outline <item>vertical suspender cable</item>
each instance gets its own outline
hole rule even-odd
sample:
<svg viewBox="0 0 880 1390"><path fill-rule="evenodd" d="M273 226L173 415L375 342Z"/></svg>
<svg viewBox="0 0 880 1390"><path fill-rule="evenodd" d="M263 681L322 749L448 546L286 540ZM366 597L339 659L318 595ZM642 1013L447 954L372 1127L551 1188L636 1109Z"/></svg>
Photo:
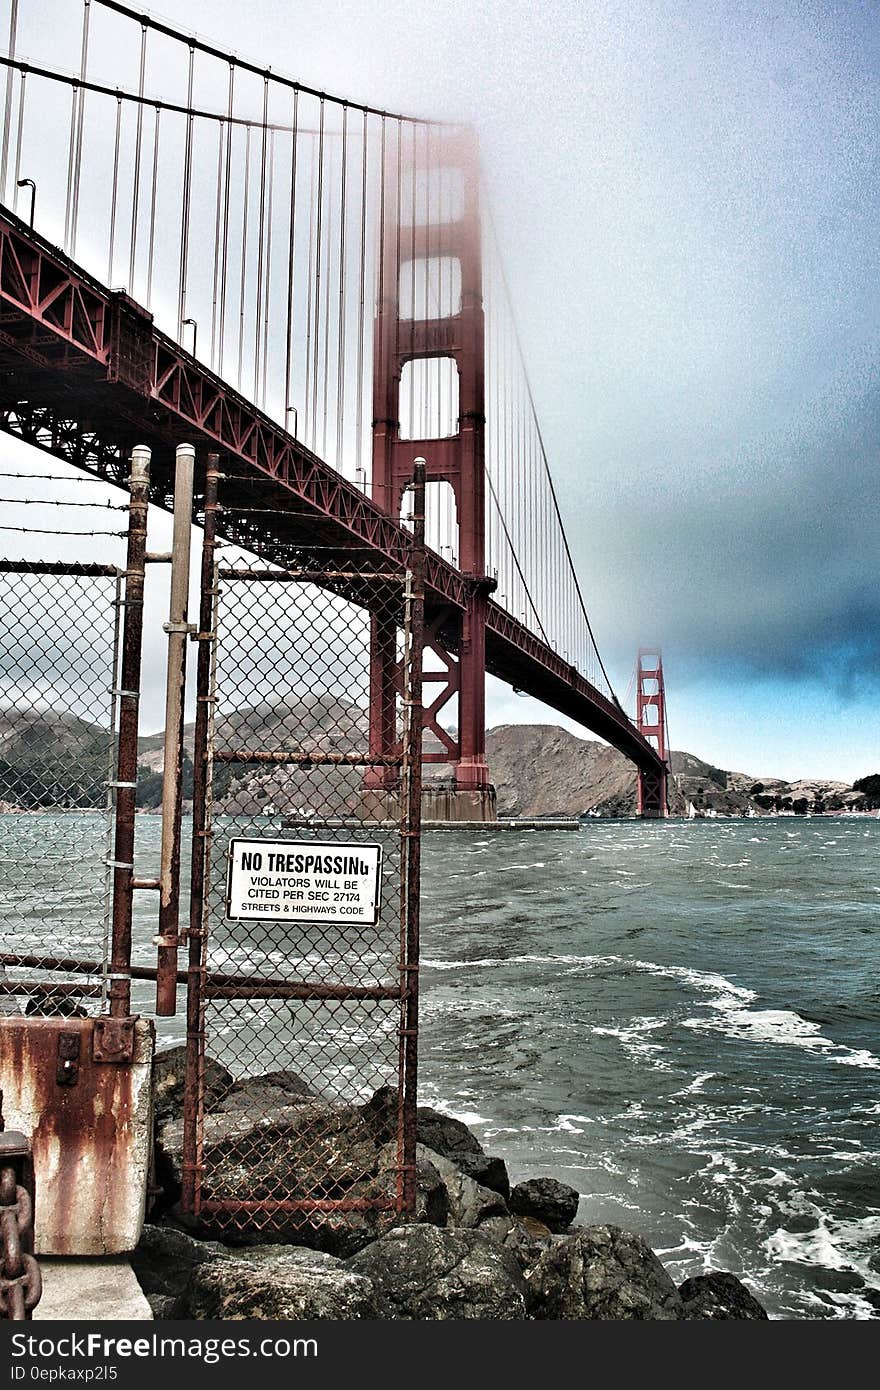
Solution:
<svg viewBox="0 0 880 1390"><path fill-rule="evenodd" d="M256 265L256 291L254 337L253 399L255 404L260 400L260 346L262 325L265 225L267 176L268 130L268 98L269 86L268 77L263 78L262 126L257 250Z"/></svg>
<svg viewBox="0 0 880 1390"><path fill-rule="evenodd" d="M274 185L275 133L273 129L270 133L269 146L268 183L266 225L265 281L266 289L264 300L261 387L261 408L265 410L267 397L268 361L268 350L270 319L271 267L272 259L272 227L274 211Z"/></svg>
<svg viewBox="0 0 880 1390"><path fill-rule="evenodd" d="M341 167L340 218L340 233L339 308L336 414L336 452L335 467L344 473L343 460L345 384L346 314L346 238L348 143L348 106L343 104L343 121Z"/></svg>
<svg viewBox="0 0 880 1390"><path fill-rule="evenodd" d="M81 179L82 151L84 120L85 90L81 85L78 94L76 143L73 166L71 209L71 223L68 236L66 240L71 256L75 257L77 242L80 185ZM87 71L90 24L91 0L84 0L84 6L81 51L80 72L81 81L85 81Z"/></svg>
<svg viewBox="0 0 880 1390"><path fill-rule="evenodd" d="M21 157L23 134L26 93L26 85L27 73L23 69L20 75L18 113L18 125L16 139L14 173L16 208L19 191L19 181L21 174Z"/></svg>
<svg viewBox="0 0 880 1390"><path fill-rule="evenodd" d="M235 67L231 61L229 67L227 102L227 130L222 222L220 268L220 289L219 293L220 305L217 356L217 372L223 376L224 364L225 326L228 282L229 232L231 188L231 169L233 134L234 130L232 122L234 106Z"/></svg>
<svg viewBox="0 0 880 1390"><path fill-rule="evenodd" d="M237 369L236 386L241 389L243 362L247 251L250 191L250 160L252 127L249 123L246 128L245 159L243 195L241 254L239 286L239 312Z"/></svg>
<svg viewBox="0 0 880 1390"><path fill-rule="evenodd" d="M231 129L225 119L218 122L218 150L216 172L216 190L212 279L210 364L213 370L217 370L217 348L219 276L220 271L224 148Z"/></svg>
<svg viewBox="0 0 880 1390"><path fill-rule="evenodd" d="M378 217L379 234L378 257L378 313L380 317L382 340L375 348L376 353L385 354L388 340L387 307L385 302L386 290L386 249L385 245L387 212L386 201L387 157L387 126L386 115L381 116L380 136L379 182L378 197L379 206ZM375 480L372 470L372 453L371 455L370 495L375 497ZM379 504L388 510L388 495L379 499ZM380 404L383 411L387 409L387 403L384 399ZM385 390L388 385L383 383Z"/></svg>
<svg viewBox="0 0 880 1390"><path fill-rule="evenodd" d="M160 124L161 108L157 105L155 109L151 179L150 212L148 251L146 304L149 309L152 302L152 289L154 262L158 175L160 140Z"/></svg>
<svg viewBox="0 0 880 1390"><path fill-rule="evenodd" d="M8 199L6 190L13 91L13 70L11 66L7 69L2 146L0 149L0 200L8 205ZM18 0L12 0L10 15L10 22L8 48L9 56L14 59L16 51L18 12Z"/></svg>
<svg viewBox="0 0 880 1390"><path fill-rule="evenodd" d="M65 202L65 214L64 249L69 252L73 181L76 140L76 118L78 106L78 86L74 83L71 88L70 130L68 148L68 157ZM18 175L15 182L17 198Z"/></svg>
<svg viewBox="0 0 880 1390"><path fill-rule="evenodd" d="M312 450L316 448L317 438L318 404L318 381L320 330L320 299L322 266L321 262L323 219L324 151L325 119L325 102L322 96L319 106L319 122L315 241L316 251L315 276L315 312L312 393L312 414L311 429Z"/></svg>
<svg viewBox="0 0 880 1390"><path fill-rule="evenodd" d="M368 175L368 116L365 110L363 114L362 137L361 202L358 299L359 309L356 378L356 417L355 428L356 446L355 461L356 465L355 474L357 484L362 487L364 480L363 457L363 399L364 383L363 378L365 354L366 311L365 294L366 270L366 225L369 190Z"/></svg>
<svg viewBox="0 0 880 1390"><path fill-rule="evenodd" d="M118 182L120 150L122 98L118 96L116 100L117 105L115 127L114 159L111 198L111 211L109 240L107 282L108 287L112 288L115 245Z"/></svg>
<svg viewBox="0 0 880 1390"><path fill-rule="evenodd" d="M327 451L329 368L329 361L331 322L331 282L332 276L331 239L333 223L333 199L335 184L335 177L328 177L327 206L325 224L326 249L324 279L324 329L322 366L323 372L322 383L322 434L321 457L326 461ZM335 173L331 162L330 174Z"/></svg>
<svg viewBox="0 0 880 1390"><path fill-rule="evenodd" d="M140 172L142 153L143 125L144 105L140 100L137 104L132 200L131 227L131 241L128 284L129 293L134 294L134 283L136 258L140 184ZM138 94L142 99L144 92L147 37L148 30L146 23L141 24L141 41Z"/></svg>
<svg viewBox="0 0 880 1390"><path fill-rule="evenodd" d="M306 417L303 437L314 443L314 417L312 408L311 385L313 314L314 258L312 253L314 244L315 200L315 189L317 172L316 149L313 137L310 146L309 187L309 228L307 246L307 297L305 342L304 407Z"/></svg>
<svg viewBox="0 0 880 1390"><path fill-rule="evenodd" d="M194 48L190 46L189 51L186 130L184 158L180 244L178 315L177 340L181 341L183 323L186 313L186 300L189 247L194 114L193 116Z"/></svg>
<svg viewBox="0 0 880 1390"><path fill-rule="evenodd" d="M297 166L298 144L298 113L299 91L294 92L292 121L289 217L287 301L285 348L284 425L285 429L289 428L291 407L292 339L293 335L296 246Z"/></svg>

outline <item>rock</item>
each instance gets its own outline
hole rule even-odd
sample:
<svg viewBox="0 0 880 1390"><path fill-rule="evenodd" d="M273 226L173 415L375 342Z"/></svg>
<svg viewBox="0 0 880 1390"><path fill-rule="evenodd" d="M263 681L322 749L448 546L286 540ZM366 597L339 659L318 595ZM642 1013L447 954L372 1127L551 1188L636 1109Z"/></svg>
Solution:
<svg viewBox="0 0 880 1390"><path fill-rule="evenodd" d="M161 1122L182 1115L183 1104L185 1059L186 1047L182 1045L159 1051L155 1057L153 1067L153 1099L155 1120ZM231 1072L208 1056L205 1060L206 1102L209 1106L220 1102L233 1085L234 1079Z"/></svg>
<svg viewBox="0 0 880 1390"><path fill-rule="evenodd" d="M132 1269L152 1308L156 1318L180 1318L185 1316L185 1295L195 1268L205 1263L228 1257L225 1247L214 1242L199 1240L173 1225L144 1224L139 1244L129 1258Z"/></svg>
<svg viewBox="0 0 880 1390"><path fill-rule="evenodd" d="M428 1223L442 1227L446 1225L450 1215L450 1199L447 1185L439 1169L439 1163L446 1162L420 1144L416 1145L416 1209L411 1219L418 1223ZM380 1175L387 1175L384 1179L380 1176L380 1184L373 1191L382 1190L389 1194L396 1190L397 1146L396 1142L385 1145L380 1152L378 1166ZM386 1230L400 1224L400 1215L392 1213L393 1219Z"/></svg>
<svg viewBox="0 0 880 1390"><path fill-rule="evenodd" d="M313 1250L273 1246L239 1253L222 1261L203 1264L194 1272L187 1301L187 1316L199 1320L348 1320L377 1318L377 1308L370 1279L347 1268L339 1259Z"/></svg>
<svg viewBox="0 0 880 1390"><path fill-rule="evenodd" d="M429 1224L396 1228L355 1255L347 1264L349 1270L366 1276L373 1284L380 1318L396 1320L449 1320L468 1319L521 1320L527 1317L528 1288L514 1255L475 1230L441 1230Z"/></svg>
<svg viewBox="0 0 880 1390"><path fill-rule="evenodd" d="M539 1223L520 1219L510 1215L494 1215L479 1224L480 1233L497 1242L512 1253L523 1273L527 1275L538 1261L547 1243L553 1240L551 1232Z"/></svg>
<svg viewBox="0 0 880 1390"><path fill-rule="evenodd" d="M146 1298L151 1309L154 1320L162 1321L171 1320L180 1320L186 1317L186 1306L183 1297L175 1297L159 1294L147 1294Z"/></svg>
<svg viewBox="0 0 880 1390"><path fill-rule="evenodd" d="M275 1086L263 1086L257 1077L251 1086L231 1093L204 1117L204 1158L213 1190L231 1199L331 1199L345 1195L356 1184L375 1175L379 1148L373 1128L357 1106L333 1106ZM166 1192L174 1196L180 1191L183 1139L183 1120L173 1119L158 1127L156 1139L156 1173Z"/></svg>
<svg viewBox="0 0 880 1390"><path fill-rule="evenodd" d="M428 1148L453 1162L464 1174L480 1184L497 1192L506 1200L511 1189L504 1159L487 1155L477 1139L464 1123L428 1107L419 1107L417 1111L418 1139Z"/></svg>
<svg viewBox="0 0 880 1390"><path fill-rule="evenodd" d="M768 1320L767 1312L741 1281L732 1274L723 1272L711 1272L685 1280L679 1287L679 1292L684 1304L683 1318L691 1320L701 1319L722 1320Z"/></svg>
<svg viewBox="0 0 880 1390"><path fill-rule="evenodd" d="M575 1189L552 1178L543 1177L528 1180L515 1186L510 1193L509 1206L512 1213L537 1220L554 1233L562 1233L570 1226L577 1213L579 1202L579 1194Z"/></svg>
<svg viewBox="0 0 880 1390"><path fill-rule="evenodd" d="M232 1085L225 1096L207 1104L206 1109L214 1109L220 1099L225 1109L248 1105L255 1107L263 1102L264 1097L271 1103L277 1103L282 1096L297 1100L310 1099L319 1099L317 1092L297 1073L291 1070L279 1070L241 1079Z"/></svg>
<svg viewBox="0 0 880 1390"><path fill-rule="evenodd" d="M478 1183L466 1174L451 1160L419 1144L417 1149L438 1173L444 1185L448 1199L448 1210L447 1223L436 1223L465 1228L475 1228L489 1218L508 1215L507 1204L499 1193Z"/></svg>
<svg viewBox="0 0 880 1390"><path fill-rule="evenodd" d="M541 1319L602 1320L680 1320L684 1315L684 1305L674 1284L656 1256L642 1239L613 1225L593 1225L583 1227L545 1249L529 1276L534 1317Z"/></svg>

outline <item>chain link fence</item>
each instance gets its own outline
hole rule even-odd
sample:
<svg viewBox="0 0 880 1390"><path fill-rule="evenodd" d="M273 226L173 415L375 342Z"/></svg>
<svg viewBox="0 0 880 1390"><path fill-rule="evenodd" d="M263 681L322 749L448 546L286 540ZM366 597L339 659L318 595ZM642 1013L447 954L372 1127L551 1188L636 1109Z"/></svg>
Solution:
<svg viewBox="0 0 880 1390"><path fill-rule="evenodd" d="M115 566L2 561L0 565L0 990L0 1011L65 1016L101 1012L105 1004L112 889L113 788L116 752L116 673L118 665L121 577ZM51 973L60 958L94 965L92 972L79 971L73 980Z"/></svg>

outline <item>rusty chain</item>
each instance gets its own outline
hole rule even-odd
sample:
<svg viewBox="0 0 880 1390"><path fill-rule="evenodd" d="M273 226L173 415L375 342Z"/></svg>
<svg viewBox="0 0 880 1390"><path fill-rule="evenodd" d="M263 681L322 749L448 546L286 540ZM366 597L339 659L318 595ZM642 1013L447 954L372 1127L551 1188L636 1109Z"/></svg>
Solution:
<svg viewBox="0 0 880 1390"><path fill-rule="evenodd" d="M5 1134L4 1139L13 1142L0 1147L0 1281L0 1320L27 1320L39 1302L42 1292L42 1280L39 1266L33 1254L33 1195L18 1180L25 1172L19 1172L11 1154L2 1153L2 1149L21 1149L21 1158L29 1154L29 1146L22 1135ZM0 1133L4 1129L2 1115L2 1092L0 1092Z"/></svg>

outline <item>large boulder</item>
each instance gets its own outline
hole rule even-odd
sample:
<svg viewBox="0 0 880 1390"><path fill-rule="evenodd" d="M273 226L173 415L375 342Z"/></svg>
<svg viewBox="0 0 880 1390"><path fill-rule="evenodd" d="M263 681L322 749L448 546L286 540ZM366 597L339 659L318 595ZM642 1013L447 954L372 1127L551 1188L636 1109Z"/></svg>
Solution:
<svg viewBox="0 0 880 1390"><path fill-rule="evenodd" d="M475 1228L489 1218L507 1216L508 1209L503 1197L496 1191L480 1184L461 1170L453 1161L419 1144L416 1149L438 1173L443 1183L447 1196L448 1214L447 1223L436 1223L465 1228Z"/></svg>
<svg viewBox="0 0 880 1390"><path fill-rule="evenodd" d="M515 1186L510 1192L509 1207L512 1213L538 1221L554 1233L561 1233L567 1230L577 1214L580 1196L576 1189L549 1177L540 1177L525 1181Z"/></svg>
<svg viewBox="0 0 880 1390"><path fill-rule="evenodd" d="M513 1255L523 1273L527 1276L539 1260L543 1251L555 1238L549 1230L528 1218L522 1219L509 1215L493 1215L480 1222L478 1229L481 1234L500 1244Z"/></svg>
<svg viewBox="0 0 880 1390"><path fill-rule="evenodd" d="M685 1280L678 1288L684 1305L683 1318L691 1320L768 1320L767 1312L741 1281L732 1274L723 1272L712 1272Z"/></svg>
<svg viewBox="0 0 880 1390"><path fill-rule="evenodd" d="M542 1319L588 1320L680 1320L684 1315L684 1306L675 1285L656 1256L641 1238L614 1225L594 1225L580 1228L568 1237L556 1241L545 1250L529 1275L534 1317Z"/></svg>
<svg viewBox="0 0 880 1390"><path fill-rule="evenodd" d="M499 1157L487 1155L480 1143L464 1123L428 1107L418 1107L417 1114L418 1140L428 1148L453 1162L463 1173L481 1185L497 1192L506 1200L510 1190L509 1178L504 1160Z"/></svg>
<svg viewBox="0 0 880 1390"><path fill-rule="evenodd" d="M347 1268L340 1260L314 1250L275 1246L252 1249L220 1261L201 1264L193 1273L187 1300L187 1315L196 1320L232 1320L249 1319L294 1321L376 1319L377 1308L370 1279Z"/></svg>
<svg viewBox="0 0 880 1390"><path fill-rule="evenodd" d="M209 1236L222 1232L223 1239L247 1247L280 1242L307 1246L338 1257L347 1257L405 1220L396 1208L398 1152L396 1139L397 1111L396 1093L385 1087L362 1105L332 1105L314 1097L293 1073L276 1073L236 1083L204 1118L204 1154L210 1191L228 1200L343 1200L349 1204L364 1202L363 1210L276 1213L271 1222L234 1223L187 1218L185 1224L197 1234ZM417 1151L416 1210L411 1219L445 1224L450 1205L445 1183L431 1163L426 1150ZM156 1171L169 1200L174 1202L180 1191L183 1151L183 1120L171 1118L157 1129Z"/></svg>
<svg viewBox="0 0 880 1390"><path fill-rule="evenodd" d="M205 1115L203 1125L204 1161L213 1192L230 1200L289 1199L329 1199L344 1196L353 1185L374 1174L383 1136L373 1123L373 1113L354 1105L335 1106L295 1089L257 1077L237 1084ZM183 1120L174 1118L158 1126L156 1138L156 1170L159 1181L173 1197L180 1189L183 1154Z"/></svg>
<svg viewBox="0 0 880 1390"><path fill-rule="evenodd" d="M398 1320L458 1320L463 1319L522 1320L528 1316L528 1287L513 1254L474 1230L442 1230L427 1224L396 1228L348 1260L348 1270L368 1277L374 1288L380 1318Z"/></svg>
<svg viewBox="0 0 880 1390"><path fill-rule="evenodd" d="M193 1273L197 1266L228 1257L228 1251L220 1244L196 1239L184 1231L172 1225L147 1223L144 1227L140 1240L130 1259L133 1271L153 1310L154 1318L184 1318L186 1310L185 1298Z"/></svg>
<svg viewBox="0 0 880 1390"><path fill-rule="evenodd" d="M450 1212L450 1200L446 1182L439 1169L438 1157L422 1145L416 1144L416 1202L415 1211L408 1219L417 1223L428 1223L439 1226L446 1226ZM377 1166L377 1182L370 1186L369 1196L393 1196L397 1190L398 1154L397 1143L387 1143L380 1151ZM388 1213L386 1218L391 1217L390 1225L385 1225L385 1232L402 1223L399 1214ZM374 1238L381 1233L376 1230Z"/></svg>
<svg viewBox="0 0 880 1390"><path fill-rule="evenodd" d="M154 1117L157 1123L181 1116L183 1108L186 1046L180 1045L158 1051L153 1064L153 1101ZM205 1070L206 1105L209 1107L222 1101L234 1084L234 1078L229 1070L210 1057L205 1057Z"/></svg>

